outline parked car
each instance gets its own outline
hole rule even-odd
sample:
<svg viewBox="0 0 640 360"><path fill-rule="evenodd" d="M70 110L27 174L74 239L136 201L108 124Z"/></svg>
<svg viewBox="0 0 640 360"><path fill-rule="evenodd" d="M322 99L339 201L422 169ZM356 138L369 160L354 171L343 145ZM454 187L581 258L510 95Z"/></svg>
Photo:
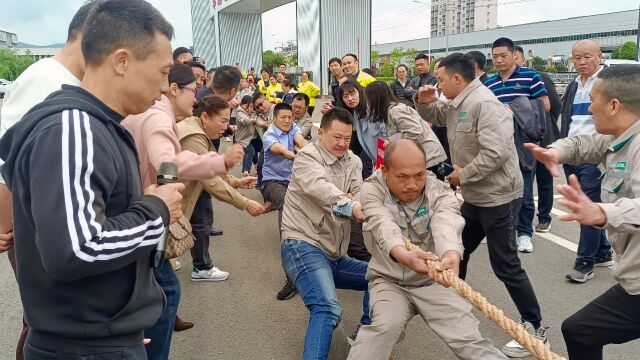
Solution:
<svg viewBox="0 0 640 360"><path fill-rule="evenodd" d="M5 92L6 92L12 82L4 79L0 79L0 97L4 97Z"/></svg>

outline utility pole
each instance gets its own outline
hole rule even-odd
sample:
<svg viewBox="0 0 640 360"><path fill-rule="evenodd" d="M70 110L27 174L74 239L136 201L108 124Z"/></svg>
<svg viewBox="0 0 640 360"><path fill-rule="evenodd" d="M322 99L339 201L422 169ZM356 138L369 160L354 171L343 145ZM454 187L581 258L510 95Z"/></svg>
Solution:
<svg viewBox="0 0 640 360"><path fill-rule="evenodd" d="M449 15L449 6L448 8L449 2L450 1L446 0L444 4L445 16L445 56L449 55L448 54L448 49L449 31L448 25Z"/></svg>
<svg viewBox="0 0 640 360"><path fill-rule="evenodd" d="M639 61L640 63L640 4L639 6L639 12L638 21L637 40L636 48L637 52L637 61Z"/></svg>

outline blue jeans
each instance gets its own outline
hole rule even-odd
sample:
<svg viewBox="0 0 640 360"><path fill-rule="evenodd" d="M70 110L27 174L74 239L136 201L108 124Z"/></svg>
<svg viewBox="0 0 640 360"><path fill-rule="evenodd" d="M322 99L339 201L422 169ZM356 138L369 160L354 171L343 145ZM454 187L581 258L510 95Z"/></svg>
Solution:
<svg viewBox="0 0 640 360"><path fill-rule="evenodd" d="M180 298L180 284L169 260L165 260L160 268L153 269L155 279L164 291L166 298L166 305L161 316L152 327L144 331L145 338L151 339L151 343L146 346L147 355L149 360L167 360L169 357L172 334Z"/></svg>
<svg viewBox="0 0 640 360"><path fill-rule="evenodd" d="M253 159L255 155L255 148L250 144L248 144L244 149L244 155L242 165L242 172L249 172L251 169L253 163Z"/></svg>
<svg viewBox="0 0 640 360"><path fill-rule="evenodd" d="M576 261L591 265L595 263L596 258L608 255L611 250L611 247L607 239L606 234L604 229L598 229L592 226L588 226L580 225L580 236ZM567 180L572 173L577 176L581 187L585 194L594 202L601 202L600 194L601 192L601 170L594 164L581 164L577 165L564 165L564 169Z"/></svg>
<svg viewBox="0 0 640 360"><path fill-rule="evenodd" d="M364 291L362 324L369 325L371 321L369 314L369 305L368 282L365 278L368 263L345 256L335 260L331 259L320 249L302 240L286 240L280 252L283 266L288 277L293 281L310 313L310 319L305 338L303 360L310 360L327 359L332 339L332 333L339 323L342 315L342 309L337 297L336 288Z"/></svg>
<svg viewBox="0 0 640 360"><path fill-rule="evenodd" d="M535 206L533 196L533 185L536 171L535 167L527 172L520 167L524 182L522 205L518 215L518 219L517 232L518 236L523 235L527 235L531 236L533 233L533 220L535 213Z"/></svg>
<svg viewBox="0 0 640 360"><path fill-rule="evenodd" d="M538 219L539 223L546 222L551 222L552 219L550 215L553 205L553 197L554 193L553 182L553 178L546 166L540 162L536 162L536 167L535 172L538 191Z"/></svg>

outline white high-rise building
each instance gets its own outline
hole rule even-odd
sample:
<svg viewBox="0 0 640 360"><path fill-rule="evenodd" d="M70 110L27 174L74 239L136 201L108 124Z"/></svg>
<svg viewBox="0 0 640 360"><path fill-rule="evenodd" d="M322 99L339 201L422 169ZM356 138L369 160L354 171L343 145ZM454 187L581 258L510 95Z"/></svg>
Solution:
<svg viewBox="0 0 640 360"><path fill-rule="evenodd" d="M431 37L443 36L482 30L492 29L497 27L497 20L498 0L432 0L431 17Z"/></svg>

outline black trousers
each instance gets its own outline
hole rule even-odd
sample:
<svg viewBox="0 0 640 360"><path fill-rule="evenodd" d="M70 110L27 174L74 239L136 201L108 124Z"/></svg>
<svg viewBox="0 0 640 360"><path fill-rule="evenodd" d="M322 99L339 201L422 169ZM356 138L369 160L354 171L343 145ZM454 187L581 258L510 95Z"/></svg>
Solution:
<svg viewBox="0 0 640 360"><path fill-rule="evenodd" d="M190 221L192 228L192 232L195 238L194 246L190 250L193 262L193 266L198 270L209 270L213 268L214 264L209 251L210 241L210 231L213 224L213 215L212 198L207 192L203 191L199 197L194 208Z"/></svg>
<svg viewBox="0 0 640 360"><path fill-rule="evenodd" d="M620 344L640 338L640 295L629 295L620 284L616 284L604 293L563 322L562 329L570 360L599 360L603 358L603 346L610 344Z"/></svg>
<svg viewBox="0 0 640 360"><path fill-rule="evenodd" d="M47 335L40 335L30 332L27 338L24 348L24 360L48 360L52 359L73 360L110 360L114 359L131 360L147 359L147 354L141 338L139 344L127 346L88 346L62 342L59 338L48 337Z"/></svg>
<svg viewBox="0 0 640 360"><path fill-rule="evenodd" d="M352 258L362 261L369 262L371 258L371 255L365 245L362 230L362 224L361 224L354 220L351 220L351 227L350 240L347 255Z"/></svg>
<svg viewBox="0 0 640 360"><path fill-rule="evenodd" d="M471 254L476 250L482 240L486 235L490 263L495 274L505 285L523 320L530 322L536 328L540 326L541 320L541 311L535 294L526 272L522 267L518 256L516 240L516 228L518 220L517 216L523 199L517 199L505 204L493 207L478 207L465 202L461 208L461 213L466 222L462 236L464 251L463 258L460 265L460 278L465 279Z"/></svg>

